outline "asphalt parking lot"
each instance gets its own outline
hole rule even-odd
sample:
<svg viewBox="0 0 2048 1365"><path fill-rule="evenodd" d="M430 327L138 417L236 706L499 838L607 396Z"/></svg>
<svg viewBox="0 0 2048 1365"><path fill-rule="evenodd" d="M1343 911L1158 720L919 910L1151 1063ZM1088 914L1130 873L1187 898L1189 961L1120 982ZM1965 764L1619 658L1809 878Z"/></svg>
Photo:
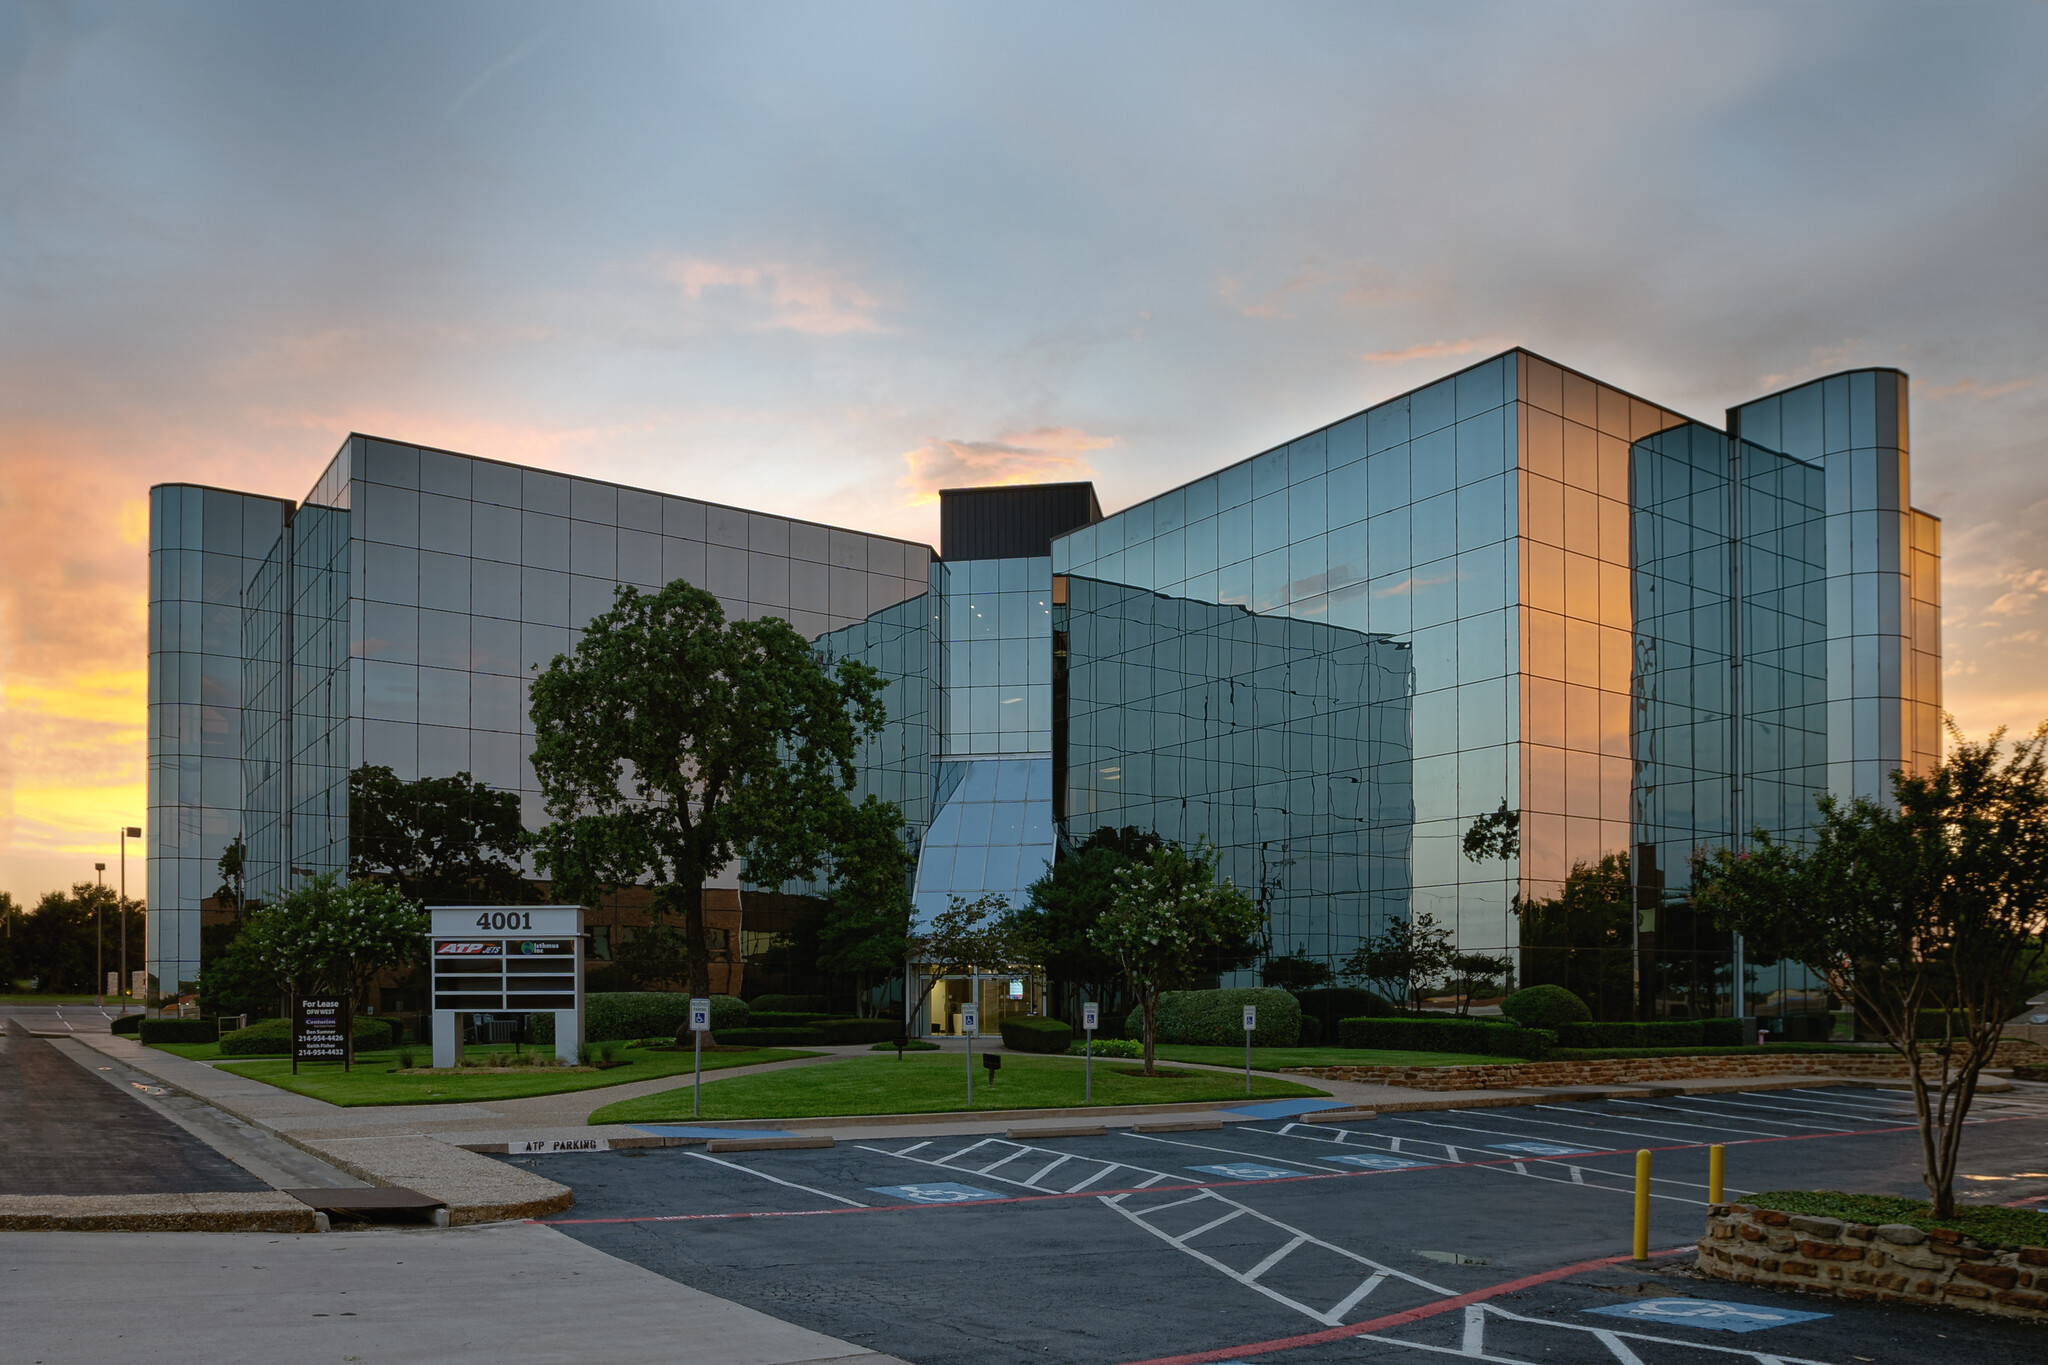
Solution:
<svg viewBox="0 0 2048 1365"><path fill-rule="evenodd" d="M1816 1089L1384 1115L1349 1127L1301 1123L1270 1105L1222 1131L1055 1139L897 1137L840 1143L834 1150L714 1154L685 1148L517 1158L576 1188L577 1206L551 1224L600 1250L786 1320L924 1365L1033 1360L1095 1365L1414 1360L1445 1354L1500 1361L1705 1362L2038 1361L2048 1355L2048 1329L1963 1315L1803 1298L1691 1277L1686 1249L1702 1231L1709 1143L1727 1144L1729 1195L1790 1186L1916 1193L1920 1160L1909 1100L1895 1091ZM2048 1168L2048 1096L1984 1097L1965 1143L1965 1170L1984 1175L2001 1200L2048 1190L2024 1175ZM1634 1151L1653 1149L1652 1249L1664 1254L1645 1269L1628 1262Z"/></svg>

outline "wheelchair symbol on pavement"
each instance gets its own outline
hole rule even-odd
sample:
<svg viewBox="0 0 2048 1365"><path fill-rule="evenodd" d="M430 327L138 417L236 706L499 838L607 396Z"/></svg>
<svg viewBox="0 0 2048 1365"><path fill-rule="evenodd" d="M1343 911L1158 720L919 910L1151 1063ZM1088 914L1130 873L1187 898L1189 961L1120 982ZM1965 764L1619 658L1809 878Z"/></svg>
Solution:
<svg viewBox="0 0 2048 1365"><path fill-rule="evenodd" d="M944 1182L883 1187L870 1187L871 1192L922 1204L951 1204L1004 1198L1001 1194L956 1183Z"/></svg>
<svg viewBox="0 0 2048 1365"><path fill-rule="evenodd" d="M1789 1324L1826 1318L1830 1315L1774 1307L1685 1298L1660 1298L1630 1304L1587 1310L1593 1313L1642 1321L1654 1321L1742 1333Z"/></svg>

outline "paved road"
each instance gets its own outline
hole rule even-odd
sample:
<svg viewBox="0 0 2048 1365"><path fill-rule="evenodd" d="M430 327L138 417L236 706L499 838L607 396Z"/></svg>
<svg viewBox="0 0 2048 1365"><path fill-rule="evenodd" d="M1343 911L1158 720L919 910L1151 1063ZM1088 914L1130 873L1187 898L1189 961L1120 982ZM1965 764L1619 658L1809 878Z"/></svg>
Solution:
<svg viewBox="0 0 2048 1365"><path fill-rule="evenodd" d="M2041 1329L1962 1316L1799 1299L1680 1275L1678 1257L1651 1275L1613 1262L1628 1247L1633 1151L1654 1149L1653 1247L1672 1250L1696 1240L1702 1228L1708 1142L1728 1143L1730 1194L1791 1186L1914 1192L1918 1167L1909 1103L1894 1091L1817 1089L1388 1115L1348 1130L1271 1118L1210 1132L1014 1142L990 1137L881 1138L821 1151L714 1155L682 1149L518 1159L576 1187L578 1206L552 1223L570 1236L675 1279L834 1336L927 1365L1003 1362L1274 1361L1422 1360L1443 1350L1490 1359L1627 1362L1955 1360L2039 1362ZM1993 1175L2043 1171L2048 1101L2020 1096L1984 1100L1967 1142L1968 1170ZM1742 1334L1699 1326L1701 1312L1748 1325L1776 1309L1826 1314ZM1631 1305L1639 1321L1590 1311Z"/></svg>
<svg viewBox="0 0 2048 1365"><path fill-rule="evenodd" d="M18 1195L98 1195L262 1191L271 1187L132 1095L62 1053L54 1044L0 1023L0 1134L0 1192Z"/></svg>

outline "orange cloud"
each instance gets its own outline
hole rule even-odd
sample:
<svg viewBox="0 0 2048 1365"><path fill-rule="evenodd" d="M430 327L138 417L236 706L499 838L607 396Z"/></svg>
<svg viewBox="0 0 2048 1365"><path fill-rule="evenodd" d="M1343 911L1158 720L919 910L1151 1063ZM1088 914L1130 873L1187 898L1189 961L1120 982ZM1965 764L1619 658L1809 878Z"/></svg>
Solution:
<svg viewBox="0 0 2048 1365"><path fill-rule="evenodd" d="M1094 471L1081 453L1116 445L1116 439L1064 426L1009 434L995 441L928 440L926 444L903 454L908 473L898 484L911 492L911 504L936 502L939 489L950 487L1068 481L1087 477Z"/></svg>
<svg viewBox="0 0 2048 1365"><path fill-rule="evenodd" d="M661 276L682 286L686 298L702 302L711 291L734 291L766 313L755 325L821 336L883 330L872 314L880 300L828 270L777 263L746 264L691 258L669 258L658 263Z"/></svg>
<svg viewBox="0 0 2048 1365"><path fill-rule="evenodd" d="M1424 359L1438 359L1465 355L1490 344L1488 338L1469 338L1456 341L1442 341L1418 344L1396 350L1363 353L1358 358L1372 364L1395 364Z"/></svg>
<svg viewBox="0 0 2048 1365"><path fill-rule="evenodd" d="M1989 400L2032 387L2037 382L2033 378L2011 381L2002 384L1986 385L1973 378L1967 377L1950 384L1914 390L1914 398L1937 402L1964 395L1983 400Z"/></svg>

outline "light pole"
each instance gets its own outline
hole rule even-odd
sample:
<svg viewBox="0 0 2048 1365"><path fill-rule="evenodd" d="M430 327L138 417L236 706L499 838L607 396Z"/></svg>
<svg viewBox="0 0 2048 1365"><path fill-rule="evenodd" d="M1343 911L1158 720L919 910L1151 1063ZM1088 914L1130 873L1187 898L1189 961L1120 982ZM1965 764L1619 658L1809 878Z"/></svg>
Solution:
<svg viewBox="0 0 2048 1365"><path fill-rule="evenodd" d="M96 872L96 884L101 894L95 898L94 912L96 945L95 1002L97 1006L104 1006L103 936L101 929L101 903L103 899L105 863L98 862L94 864Z"/></svg>
<svg viewBox="0 0 2048 1365"><path fill-rule="evenodd" d="M127 956L125 871L126 867L125 840L130 837L141 839L142 828L125 826L121 830L120 857L120 876L121 902L120 906L121 966L120 982L124 1013L127 1000L133 994Z"/></svg>

